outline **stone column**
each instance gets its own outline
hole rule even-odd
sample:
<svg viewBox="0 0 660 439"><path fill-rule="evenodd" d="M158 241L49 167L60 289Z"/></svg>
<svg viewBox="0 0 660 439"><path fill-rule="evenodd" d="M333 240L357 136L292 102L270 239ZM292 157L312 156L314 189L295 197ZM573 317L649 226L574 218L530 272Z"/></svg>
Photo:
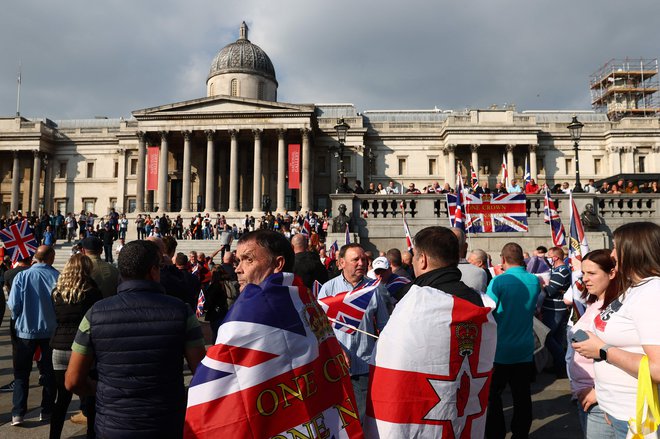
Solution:
<svg viewBox="0 0 660 439"><path fill-rule="evenodd" d="M169 156L168 145L168 131L161 131L160 134L161 138L161 142L159 160L158 189L158 207L161 214L168 211L168 160Z"/></svg>
<svg viewBox="0 0 660 439"><path fill-rule="evenodd" d="M286 173L287 153L285 140L286 130L284 129L277 129L278 143L278 156L277 179L277 212L283 213L285 209L286 179Z"/></svg>
<svg viewBox="0 0 660 439"><path fill-rule="evenodd" d="M206 130L205 133L207 137L207 147L206 168L205 191L205 211L211 212L216 210L215 195L216 180L215 165L215 155L214 142L215 130Z"/></svg>
<svg viewBox="0 0 660 439"><path fill-rule="evenodd" d="M12 150L13 158L12 176L11 191L11 201L10 210L15 212L19 210L20 184L21 177L20 172L20 163L19 154L18 150Z"/></svg>
<svg viewBox="0 0 660 439"><path fill-rule="evenodd" d="M312 200L311 181L311 158L310 135L311 132L308 128L300 129L302 137L302 175L301 198L302 211L306 212L312 209L313 204Z"/></svg>
<svg viewBox="0 0 660 439"><path fill-rule="evenodd" d="M33 151L34 160L33 158L32 181L32 189L31 206L30 211L39 214L40 179L41 171L41 156L38 150Z"/></svg>
<svg viewBox="0 0 660 439"><path fill-rule="evenodd" d="M621 173L621 160L620 155L621 147L617 146L612 146L607 149L608 153L609 164L610 170L610 175L615 175Z"/></svg>
<svg viewBox="0 0 660 439"><path fill-rule="evenodd" d="M355 149L355 158L356 176L356 180L361 180L363 188L367 188L369 183L365 181L364 176L364 151L365 149L363 145L358 145Z"/></svg>
<svg viewBox="0 0 660 439"><path fill-rule="evenodd" d="M262 146L261 142L262 138L263 130L259 129L253 129L252 132L254 136L254 153L253 188L253 204L252 213L259 213L261 210L262 186Z"/></svg>
<svg viewBox="0 0 660 439"><path fill-rule="evenodd" d="M623 173L635 173L634 152L635 154L636 147L632 146L628 146L623 149L625 154L624 166Z"/></svg>
<svg viewBox="0 0 660 439"><path fill-rule="evenodd" d="M470 146L471 150L471 162L474 169L477 175L477 180L479 176L479 163L478 150L480 146L480 144L473 144ZM468 181L470 185L471 183L471 176L468 176Z"/></svg>
<svg viewBox="0 0 660 439"><path fill-rule="evenodd" d="M191 154L191 131L186 130L182 132L184 139L183 161L182 180L182 212L191 212Z"/></svg>
<svg viewBox="0 0 660 439"><path fill-rule="evenodd" d="M507 144L506 147L506 152L507 168L509 179L509 184L515 177L515 173L514 175L515 170L514 161L513 151L516 146L515 144Z"/></svg>
<svg viewBox="0 0 660 439"><path fill-rule="evenodd" d="M117 201L116 212L126 212L128 206L124 206L125 199L126 193L125 194L126 186L126 149L122 148L117 148L118 163L117 186Z"/></svg>
<svg viewBox="0 0 660 439"><path fill-rule="evenodd" d="M237 139L238 135L238 131L233 129L229 131L231 137L230 150L230 170L229 193L229 207L228 211L233 212L238 211L238 197L239 189L238 184L239 180L238 169L239 162L238 155L238 144Z"/></svg>
<svg viewBox="0 0 660 439"><path fill-rule="evenodd" d="M449 184L453 189L456 184L456 165L455 154L456 144L450 144L445 147L448 157L447 163L446 178L445 182Z"/></svg>
<svg viewBox="0 0 660 439"><path fill-rule="evenodd" d="M145 202L145 185L146 171L145 167L146 163L146 133L139 131L137 133L138 141L137 164L136 187L136 211L140 213L145 211L144 200Z"/></svg>
<svg viewBox="0 0 660 439"><path fill-rule="evenodd" d="M529 160L530 172L531 178L535 180L538 184L538 177L537 160L536 151L539 144L530 144L528 148L529 150Z"/></svg>
<svg viewBox="0 0 660 439"><path fill-rule="evenodd" d="M52 183L53 178L52 175L53 162L47 154L43 154L43 162L45 170L44 175L44 211L49 212L54 210L53 204L54 204L52 189L53 184Z"/></svg>
<svg viewBox="0 0 660 439"><path fill-rule="evenodd" d="M653 145L651 149L649 168L649 172L656 173L660 172L660 145Z"/></svg>

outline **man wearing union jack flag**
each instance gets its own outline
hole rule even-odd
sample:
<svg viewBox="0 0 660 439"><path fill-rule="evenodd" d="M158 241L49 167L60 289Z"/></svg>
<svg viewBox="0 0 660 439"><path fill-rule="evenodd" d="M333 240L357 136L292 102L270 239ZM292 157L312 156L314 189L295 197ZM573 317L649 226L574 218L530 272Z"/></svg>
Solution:
<svg viewBox="0 0 660 439"><path fill-rule="evenodd" d="M348 358L349 370L361 419L363 419L366 411L366 396L368 384L369 360L375 345L375 335L377 331L382 331L389 319L389 315L387 310L388 294L383 285L378 285L368 302L364 306L361 319L357 328L361 330L350 333L335 329L335 334ZM335 296L349 292L372 281L366 275L368 265L364 250L357 242L341 247L338 260L338 267L341 271L341 274L325 283L319 293L319 299ZM350 313L352 309L345 312Z"/></svg>
<svg viewBox="0 0 660 439"><path fill-rule="evenodd" d="M398 295L399 291L405 286L409 284L412 281L406 277L397 275L393 273L389 262L387 258L382 256L375 259L372 264L374 276L382 282L386 287L391 297L398 300L402 297Z"/></svg>
<svg viewBox="0 0 660 439"><path fill-rule="evenodd" d="M236 270L241 288L241 295L229 312L219 329L216 345L210 348L191 381L189 392L184 433L184 438L297 438L308 437L363 438L345 359L322 310L298 277L291 273L294 263L293 248L282 234L266 230L258 230L245 235L238 241L237 256L240 262Z"/></svg>

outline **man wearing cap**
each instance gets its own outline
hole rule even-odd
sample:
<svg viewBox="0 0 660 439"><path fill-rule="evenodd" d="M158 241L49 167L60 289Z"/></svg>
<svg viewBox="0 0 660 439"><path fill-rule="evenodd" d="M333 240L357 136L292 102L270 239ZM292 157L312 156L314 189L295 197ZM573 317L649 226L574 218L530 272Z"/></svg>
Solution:
<svg viewBox="0 0 660 439"><path fill-rule="evenodd" d="M393 299L400 300L398 293L405 285L411 283L408 278L394 274L391 269L389 262L386 257L380 256L373 261L372 266L374 277L380 280L382 285L386 287L388 292Z"/></svg>
<svg viewBox="0 0 660 439"><path fill-rule="evenodd" d="M106 298L116 294L119 277L118 269L112 264L101 260L100 255L103 248L103 243L98 237L90 236L81 240L81 252L92 260L93 268L91 276L101 291L104 298Z"/></svg>

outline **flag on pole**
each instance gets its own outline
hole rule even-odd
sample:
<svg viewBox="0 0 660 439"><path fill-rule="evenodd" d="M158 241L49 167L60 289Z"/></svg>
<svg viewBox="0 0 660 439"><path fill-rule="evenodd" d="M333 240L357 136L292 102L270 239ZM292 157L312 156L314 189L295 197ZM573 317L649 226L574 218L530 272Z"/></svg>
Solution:
<svg viewBox="0 0 660 439"><path fill-rule="evenodd" d="M471 172L471 186L473 190L477 190L477 189L479 185L477 174L474 167L472 163L470 164Z"/></svg>
<svg viewBox="0 0 660 439"><path fill-rule="evenodd" d="M7 255L11 257L12 264L15 264L19 259L27 259L36 253L38 246L33 231L29 226L27 219L20 222L13 224L6 228L0 231L0 239L4 246Z"/></svg>
<svg viewBox="0 0 660 439"><path fill-rule="evenodd" d="M380 280L376 279L365 283L351 291L342 292L332 296L324 297L318 300L319 303L328 317L334 319L333 328L351 334L355 332L354 327L359 327L363 319L368 305L379 284ZM345 323L351 326L346 326L341 323Z"/></svg>
<svg viewBox="0 0 660 439"><path fill-rule="evenodd" d="M488 307L481 307L437 289L413 285L407 295L402 298L380 336L371 358L369 387L367 399L367 415L364 422L365 436L371 438L484 438L487 403L496 345L496 324Z"/></svg>
<svg viewBox="0 0 660 439"><path fill-rule="evenodd" d="M531 182L531 173L528 161L528 159L526 156L525 161L525 173L524 177L525 183L526 184Z"/></svg>
<svg viewBox="0 0 660 439"><path fill-rule="evenodd" d="M199 319L204 313L205 297L204 293L202 289L200 289L200 290L196 307L196 315Z"/></svg>
<svg viewBox="0 0 660 439"><path fill-rule="evenodd" d="M351 243L350 233L349 230L349 226L347 222L345 230L345 245L347 245Z"/></svg>
<svg viewBox="0 0 660 439"><path fill-rule="evenodd" d="M291 273L277 273L270 276L260 285L248 284L228 313L218 331L217 344L209 348L205 357L197 369L190 384L184 430L184 438L227 438L320 437L323 428L324 437L347 438L362 438L363 436L350 378L343 354L325 315L302 282Z"/></svg>
<svg viewBox="0 0 660 439"><path fill-rule="evenodd" d="M335 240L329 249L328 256L331 260L336 260L339 249L337 241Z"/></svg>
<svg viewBox="0 0 660 439"><path fill-rule="evenodd" d="M309 238L311 235L311 225L307 218L305 218L303 224L301 228L301 233Z"/></svg>
<svg viewBox="0 0 660 439"><path fill-rule="evenodd" d="M400 204L400 206L402 213L403 224L404 232L406 240L406 244L408 252L412 254L414 247L412 236L406 219L405 206L404 208L403 200Z"/></svg>
<svg viewBox="0 0 660 439"><path fill-rule="evenodd" d="M570 214L570 232L569 258L581 261L583 256L590 251L586 238L580 216L574 201L572 190L569 196L571 205Z"/></svg>
<svg viewBox="0 0 660 439"><path fill-rule="evenodd" d="M314 300L318 300L318 295L321 289L322 285L318 280L314 280L312 290L312 297L313 295Z"/></svg>
<svg viewBox="0 0 660 439"><path fill-rule="evenodd" d="M555 246L562 246L566 244L564 228L562 224L554 202L550 197L548 189L546 184L545 189L544 212L544 223L551 225L551 234L554 247Z"/></svg>
<svg viewBox="0 0 660 439"><path fill-rule="evenodd" d="M465 231L469 233L514 232L528 232L526 205L526 197L524 193L504 194L495 195L489 194L474 194L465 194L461 197L457 194L447 194L448 215L452 226L461 227L457 223L463 222Z"/></svg>
<svg viewBox="0 0 660 439"><path fill-rule="evenodd" d="M462 194L464 189L464 183L463 181L460 162L459 161L456 176L456 187L455 192L458 194Z"/></svg>
<svg viewBox="0 0 660 439"><path fill-rule="evenodd" d="M508 172L507 164L506 159L506 157L503 153L503 158L501 168L502 166L502 178L501 183L505 185L506 189L510 186Z"/></svg>

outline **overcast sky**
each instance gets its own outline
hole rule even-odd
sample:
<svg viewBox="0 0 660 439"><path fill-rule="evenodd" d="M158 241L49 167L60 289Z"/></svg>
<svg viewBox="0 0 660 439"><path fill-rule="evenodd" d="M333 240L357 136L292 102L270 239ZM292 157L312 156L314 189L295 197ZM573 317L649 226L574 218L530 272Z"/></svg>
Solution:
<svg viewBox="0 0 660 439"><path fill-rule="evenodd" d="M106 0L101 2L16 0L3 2L0 18L0 117L15 115L18 65L22 63L21 115L57 119L130 116L131 111L205 96L205 84L212 59L221 48L237 39L241 21L248 22L250 39L271 57L279 83L278 100L295 103L353 102L358 111L388 109L445 109L486 108L493 104L515 104L518 110L560 109L565 110L590 109L589 76L612 58L658 58L660 50L659 0L551 0L415 0L251 1L185 0L133 1Z"/></svg>

